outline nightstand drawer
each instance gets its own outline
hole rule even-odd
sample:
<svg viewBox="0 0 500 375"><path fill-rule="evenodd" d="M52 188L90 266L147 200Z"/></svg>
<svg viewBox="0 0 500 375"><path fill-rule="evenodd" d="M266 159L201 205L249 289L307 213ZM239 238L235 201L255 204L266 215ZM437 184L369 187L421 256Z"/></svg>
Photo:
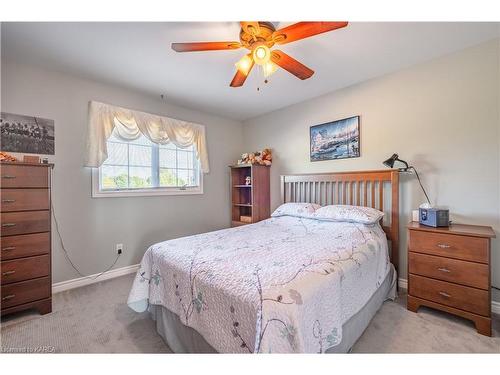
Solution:
<svg viewBox="0 0 500 375"><path fill-rule="evenodd" d="M50 259L48 255L44 255L40 256L37 256L6 261L1 261L0 283L3 285L12 283L41 277L48 276L50 272Z"/></svg>
<svg viewBox="0 0 500 375"><path fill-rule="evenodd" d="M410 252L409 255L409 273L433 278L482 289L489 290L489 265L477 263L447 258Z"/></svg>
<svg viewBox="0 0 500 375"><path fill-rule="evenodd" d="M448 282L436 280L416 275L409 275L409 294L418 297L445 305L453 307L480 315L485 316L490 316L489 291L453 284Z"/></svg>
<svg viewBox="0 0 500 375"><path fill-rule="evenodd" d="M447 257L484 263L489 263L489 240L485 238L458 235L426 232L421 231L410 231L409 250L415 252Z"/></svg>

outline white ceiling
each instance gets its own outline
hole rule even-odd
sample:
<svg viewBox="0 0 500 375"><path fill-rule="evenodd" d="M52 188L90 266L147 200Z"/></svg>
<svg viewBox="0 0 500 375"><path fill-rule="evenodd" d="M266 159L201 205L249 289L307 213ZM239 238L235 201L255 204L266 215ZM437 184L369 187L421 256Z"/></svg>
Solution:
<svg viewBox="0 0 500 375"><path fill-rule="evenodd" d="M24 62L32 62L44 67L139 90L154 95L166 94L168 100L173 103L239 120L244 120L344 87L474 45L499 36L498 23L352 23L345 28L278 47L315 71L312 78L303 82L280 68L264 86L262 73L254 68L243 88L230 88L229 84L235 72L234 63L243 55L245 50L218 51L189 53L176 53L170 49L171 42L200 41L225 41L238 40L239 26L238 22L191 23L2 23L2 59ZM290 23L276 23L281 27Z"/></svg>

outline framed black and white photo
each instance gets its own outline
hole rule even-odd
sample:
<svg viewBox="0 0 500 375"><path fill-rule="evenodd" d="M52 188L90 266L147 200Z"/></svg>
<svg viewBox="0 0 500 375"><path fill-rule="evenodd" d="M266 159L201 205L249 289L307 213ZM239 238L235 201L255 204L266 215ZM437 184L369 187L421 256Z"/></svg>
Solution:
<svg viewBox="0 0 500 375"><path fill-rule="evenodd" d="M25 153L49 155L54 155L55 151L55 143L54 120L37 117L0 112L0 119L1 143L1 151L8 152Z"/></svg>
<svg viewBox="0 0 500 375"><path fill-rule="evenodd" d="M317 125L310 127L310 160L314 161L333 160L337 159L354 158L360 156L360 140L359 116L351 117Z"/></svg>

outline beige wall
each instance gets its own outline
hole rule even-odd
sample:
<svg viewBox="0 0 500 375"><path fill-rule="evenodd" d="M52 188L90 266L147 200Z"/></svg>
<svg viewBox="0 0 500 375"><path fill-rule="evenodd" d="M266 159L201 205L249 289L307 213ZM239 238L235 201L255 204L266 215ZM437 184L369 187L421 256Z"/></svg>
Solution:
<svg viewBox="0 0 500 375"><path fill-rule="evenodd" d="M495 40L421 65L337 91L244 122L244 138L248 151L271 147L275 155L272 170L272 205L274 209L279 203L279 174L343 171L384 168L381 162L394 152L417 167L433 203L449 207L454 221L458 222L489 225L499 229L499 99L499 41ZM361 115L361 158L316 162L309 162L309 126L347 117ZM413 176L401 176L401 216L400 276L406 279L406 236L405 223L409 221L411 210L426 200ZM493 241L493 284L500 287L500 257L498 241ZM498 292L495 299L500 300Z"/></svg>
<svg viewBox="0 0 500 375"><path fill-rule="evenodd" d="M242 150L242 128L241 123L164 103L157 98L111 86L15 63L2 63L2 93L1 110L9 112L39 116L55 120L56 134L56 145L55 166L53 174L53 201L65 244L73 260L85 274L100 273L115 260L115 243L123 243L125 247L116 268L138 263L147 247L156 242L186 235L228 227L230 223L228 168ZM90 168L83 168L87 119L87 108L89 100L103 101L121 106L195 122L206 125L211 171L204 179L204 195L118 198L91 198L91 185ZM78 277L64 258L57 236L53 232L53 283Z"/></svg>

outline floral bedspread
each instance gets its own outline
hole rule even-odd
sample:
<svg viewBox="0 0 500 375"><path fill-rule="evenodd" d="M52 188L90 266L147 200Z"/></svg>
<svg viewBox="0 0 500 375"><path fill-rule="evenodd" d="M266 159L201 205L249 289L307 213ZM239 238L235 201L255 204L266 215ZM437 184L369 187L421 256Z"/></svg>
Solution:
<svg viewBox="0 0 500 375"><path fill-rule="evenodd" d="M285 216L273 218L254 224L171 240L155 244L148 249L143 258L128 299L129 307L140 312L145 311L149 304L161 305L178 315L183 323L199 332L212 347L221 353L324 352L342 340L342 324L363 307L385 278L390 268L386 237L381 226L342 222L332 222Z"/></svg>

